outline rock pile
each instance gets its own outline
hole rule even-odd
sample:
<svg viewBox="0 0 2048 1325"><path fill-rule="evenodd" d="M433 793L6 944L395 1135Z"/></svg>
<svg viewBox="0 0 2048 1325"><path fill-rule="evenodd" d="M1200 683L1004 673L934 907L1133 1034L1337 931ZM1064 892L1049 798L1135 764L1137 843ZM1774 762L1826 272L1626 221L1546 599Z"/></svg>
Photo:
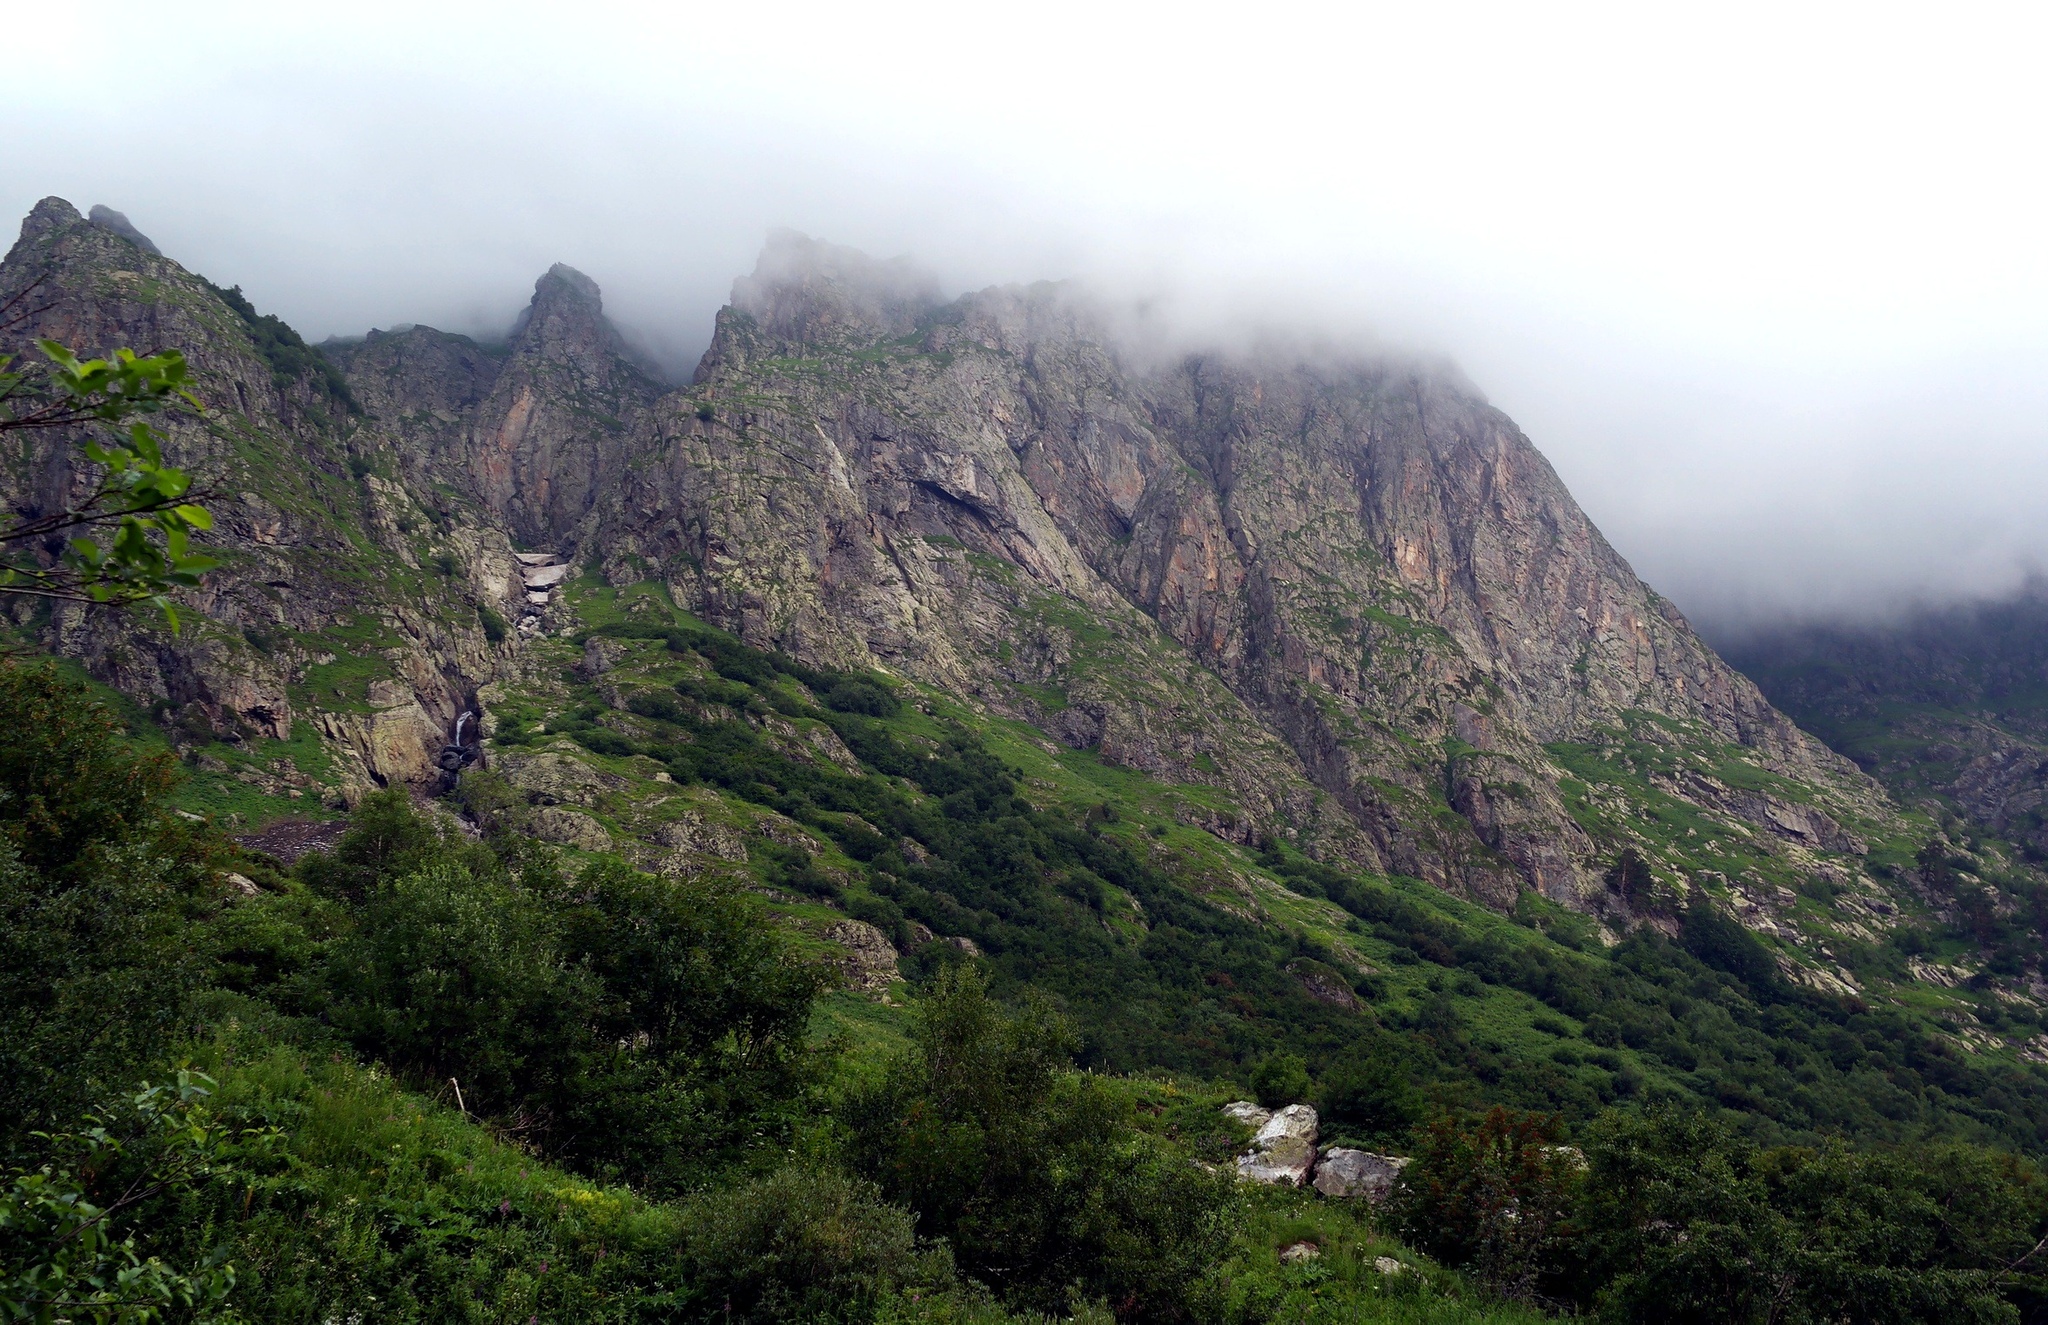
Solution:
<svg viewBox="0 0 2048 1325"><path fill-rule="evenodd" d="M1223 1107L1223 1114L1256 1130L1251 1149L1237 1159L1238 1176L1249 1181L1297 1187L1311 1185L1326 1197L1363 1198L1376 1204L1386 1201L1408 1159L1345 1147L1316 1147L1320 1119L1312 1106L1294 1103L1273 1112L1249 1101L1235 1101Z"/></svg>
<svg viewBox="0 0 2048 1325"><path fill-rule="evenodd" d="M525 592L525 604L522 609L520 627L523 633L531 634L539 631L539 617L551 599L551 591L569 576L571 568L559 561L557 554L550 552L514 553L519 566Z"/></svg>

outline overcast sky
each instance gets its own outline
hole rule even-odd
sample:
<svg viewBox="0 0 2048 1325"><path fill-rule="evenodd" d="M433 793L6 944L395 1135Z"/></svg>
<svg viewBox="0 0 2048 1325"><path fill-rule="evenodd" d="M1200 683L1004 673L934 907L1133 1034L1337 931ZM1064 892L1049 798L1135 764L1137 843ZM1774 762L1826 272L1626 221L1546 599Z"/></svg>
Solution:
<svg viewBox="0 0 2048 1325"><path fill-rule="evenodd" d="M1159 301L1190 329L1286 326L1445 353L1524 427L1636 569L1710 628L1804 612L1870 614L1910 601L1997 592L2048 561L2048 91L2039 5L1715 4L784 4L489 5L72 5L11 14L9 77L0 83L0 209L17 216L47 193L122 209L169 254L319 338L408 321L483 332L507 325L548 263L565 260L599 280L614 316L676 364L695 358L717 306L775 225L922 261L956 287L1072 276Z"/></svg>

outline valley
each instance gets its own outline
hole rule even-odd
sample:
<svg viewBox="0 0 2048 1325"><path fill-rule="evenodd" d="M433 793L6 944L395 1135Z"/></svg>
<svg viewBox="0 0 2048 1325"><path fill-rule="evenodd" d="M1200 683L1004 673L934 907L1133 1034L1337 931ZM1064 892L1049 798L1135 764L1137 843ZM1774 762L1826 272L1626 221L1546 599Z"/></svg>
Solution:
<svg viewBox="0 0 2048 1325"><path fill-rule="evenodd" d="M378 923L377 898L438 852L572 937L611 888L719 899L820 985L777 1006L777 1054L836 1053L833 1116L888 1199L921 1210L1008 1309L1218 1320L1216 1303L1117 1303L1110 1270L1008 1263L909 1157L877 1158L881 1063L905 1099L940 1098L932 1007L1027 1028L1059 1018L1071 1097L1183 1156L1161 1193L1250 1143L1224 1105L1317 1103L1323 1143L1374 1154L1450 1154L1446 1119L1503 1118L1544 1183L1608 1180L1618 1153L1821 1154L1837 1146L1975 1146L2032 1157L2048 1137L2048 999L2032 676L2019 662L1928 664L1934 675L2001 678L1934 694L1841 681L1869 652L1719 654L1611 548L1518 427L1449 371L1389 360L1267 352L1138 354L1082 290L1045 284L947 296L911 267L780 234L736 286L691 383L665 383L607 320L596 284L558 264L502 343L416 326L313 346L245 298L56 198L38 204L0 270L0 292L34 291L0 351L182 349L201 408L163 426L212 510L214 570L181 597L179 630L148 614L10 601L7 634L117 724L121 746L176 766L164 803L206 827L249 896L223 905L248 920L190 1049L234 1099L298 1100L266 1126L332 1128L339 1097L420 1160L412 1200L439 1202L478 1171L562 1240L597 1302L602 1245L669 1246L679 1200L809 1145L797 1084L673 1087L706 1119L710 1094L760 1092L760 1143L662 1132L663 1157L530 1139L521 1119L571 1116L566 1094L440 1096L447 1061L355 1006L373 959L316 999L307 975ZM1426 1284L1437 1320L1595 1303L1610 1271L1547 1264L1538 1282L1494 1278L1469 1249L1290 1190L1258 1194L1232 1319L1294 1319L1247 1305L1277 1247L1318 1246L1360 1302ZM3 479L17 513L57 503L83 472L72 438L29 433ZM606 941L557 936L563 970L603 968ZM670 1032L596 1015L624 1057ZM693 959L694 999L721 980L715 943ZM1060 1273L1096 1286L1071 1303L1046 1295ZM1293 1261L1273 1301L1316 1288ZM407 857L375 835L440 843ZM633 1002L630 971L602 997Z"/></svg>

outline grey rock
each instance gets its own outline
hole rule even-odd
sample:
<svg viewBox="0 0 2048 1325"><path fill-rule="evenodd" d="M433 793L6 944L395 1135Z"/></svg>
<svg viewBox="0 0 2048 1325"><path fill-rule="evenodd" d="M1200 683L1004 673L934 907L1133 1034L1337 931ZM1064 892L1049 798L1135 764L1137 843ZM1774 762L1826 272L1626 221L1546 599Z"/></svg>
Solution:
<svg viewBox="0 0 2048 1325"><path fill-rule="evenodd" d="M540 840L590 851L605 851L611 849L610 835L599 822L587 814L558 806L540 806L531 811L529 822L531 834Z"/></svg>
<svg viewBox="0 0 2048 1325"><path fill-rule="evenodd" d="M585 677L593 679L613 670L626 655L628 648L626 641L600 636L594 636L586 641L581 671Z"/></svg>
<svg viewBox="0 0 2048 1325"><path fill-rule="evenodd" d="M624 780L592 768L578 759L551 751L535 753L505 751L494 755L494 767L514 786L527 793L530 800L541 805L575 805L588 807L599 805L608 793L624 785Z"/></svg>
<svg viewBox="0 0 2048 1325"><path fill-rule="evenodd" d="M651 832L652 839L660 845L675 850L699 853L734 862L746 862L748 855L743 833L727 825L707 822L695 814L685 817L659 825Z"/></svg>
<svg viewBox="0 0 2048 1325"><path fill-rule="evenodd" d="M847 919L831 923L824 931L825 937L845 949L846 955L839 964L849 987L865 994L879 997L899 975L897 967L898 954L894 946L877 927L862 921Z"/></svg>
<svg viewBox="0 0 2048 1325"><path fill-rule="evenodd" d="M1324 1149L1315 1167L1313 1185L1318 1192L1333 1198L1363 1198L1375 1204L1384 1202L1392 1192L1402 1170L1410 1162L1407 1158L1379 1154L1357 1149L1330 1147Z"/></svg>
<svg viewBox="0 0 2048 1325"><path fill-rule="evenodd" d="M1263 1127L1272 1116L1272 1111L1250 1101L1236 1101L1223 1106L1221 1113L1251 1128L1256 1132Z"/></svg>
<svg viewBox="0 0 2048 1325"><path fill-rule="evenodd" d="M362 411L349 418L316 369L282 382L213 291L104 215L45 198L25 220L0 288L45 275L52 304L1 337L0 354L55 333L87 350L174 344L186 351L209 425L170 424L172 457L255 493L218 503L215 541L235 554L189 606L223 628L163 640L105 614L54 613L45 643L134 698L197 714L220 733L285 735L304 719L335 747L347 797L385 780L422 780L466 693L520 675L530 645L577 629L556 592L572 560L618 584L656 574L676 604L747 639L822 665L881 668L1091 748L1106 762L1203 789L1202 806L1176 816L1241 845L1275 833L1323 860L1421 878L1503 910L1528 886L1578 910L1626 913L1599 878L1618 844L1593 841L1565 810L1550 745L1656 714L1812 792L1810 801L1674 782L1680 800L1754 824L1781 851L1855 853L1862 844L1840 825L1896 820L1871 783L1776 712L1609 548L1527 437L1451 370L1393 359L1129 355L1101 311L1057 286L989 289L949 302L925 274L796 236L779 235L721 313L692 387L675 392L643 368L605 317L598 287L572 268L550 268L504 347L415 325L324 347ZM306 659L270 664L226 638L305 637L365 614L377 616L410 702L287 691ZM424 536L444 566L421 601L336 572L363 538L407 566ZM0 477L0 501L40 509L79 478L60 447ZM343 489L315 485L306 457L343 448L377 467ZM594 804L602 786L546 784L529 793L562 804ZM2025 781L1986 766L1984 794L2018 806ZM514 620L503 640L487 642L478 607ZM847 766L837 743L805 735L811 758Z"/></svg>

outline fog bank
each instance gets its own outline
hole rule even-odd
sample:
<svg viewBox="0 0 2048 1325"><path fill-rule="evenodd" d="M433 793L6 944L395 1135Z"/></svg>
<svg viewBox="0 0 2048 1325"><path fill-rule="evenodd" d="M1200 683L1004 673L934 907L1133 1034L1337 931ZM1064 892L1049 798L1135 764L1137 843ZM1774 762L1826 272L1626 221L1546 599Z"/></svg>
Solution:
<svg viewBox="0 0 2048 1325"><path fill-rule="evenodd" d="M1044 6L1005 15L937 5L722 7L359 6L302 15L243 5L116 6L10 19L31 59L0 91L9 124L0 210L16 217L47 193L118 208L168 253L317 338L413 321L489 335L508 325L540 272L562 260L597 278L615 318L674 371L687 371L729 289L776 225L924 263L953 291L1016 279L1080 278L1196 338L1262 327L1450 357L1528 432L1636 569L1711 630L1805 614L1862 616L2004 590L2047 560L2048 247L2039 244L2045 87L2030 65L2042 22L2023 6L1910 11L1867 6L1378 6Z"/></svg>

